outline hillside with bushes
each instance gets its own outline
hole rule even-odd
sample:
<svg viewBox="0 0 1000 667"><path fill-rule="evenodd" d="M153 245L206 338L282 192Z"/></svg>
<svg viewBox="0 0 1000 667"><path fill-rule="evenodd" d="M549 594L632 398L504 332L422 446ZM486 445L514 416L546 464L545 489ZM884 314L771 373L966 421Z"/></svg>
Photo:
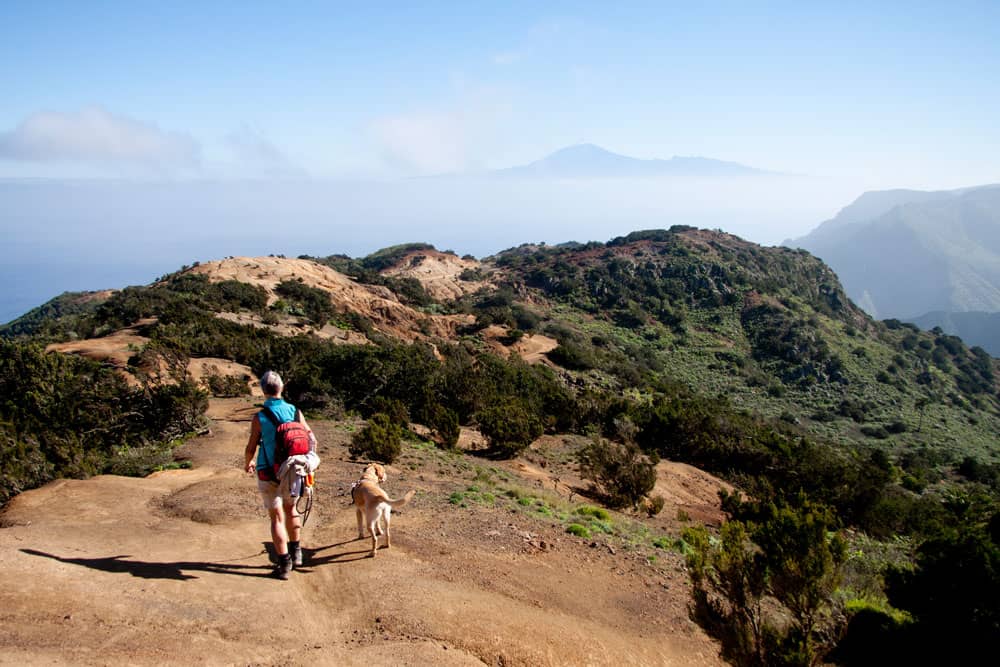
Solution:
<svg viewBox="0 0 1000 667"><path fill-rule="evenodd" d="M998 361L956 337L892 320L876 322L851 302L833 270L807 252L755 245L723 233L680 226L635 233L603 243L519 246L478 262L419 244L398 245L365 258L232 258L185 268L148 286L91 296L65 295L3 328L4 442L11 455L3 472L7 496L58 476L149 471L151 463L124 470L117 461L197 430L208 394L246 393L251 377L191 378L192 360L220 358L253 371L278 370L286 380L286 395L313 419L359 417L369 422L351 445L351 455L394 459L403 453L398 441L416 424L442 451L454 451L462 429L477 429L488 446L480 455L504 461L524 456L540 437L567 436L584 442L570 456L592 499L614 509L655 514L655 467L660 459L689 464L722 477L738 489L722 503L732 526L718 536L693 530L675 536L693 574L699 622L722 643L726 657L739 664L807 664L824 655L862 665L866 649L913 651L950 632L961 620L969 648L996 636L995 604L946 590L941 563L950 557L969 562L964 574L984 592L997 585L997 501L1000 491ZM136 332L122 366L58 353L83 340L111 337L126 328ZM556 341L530 364L518 351L533 338ZM36 409L14 399L18 383L45 400ZM924 606L918 592L939 590L940 606ZM102 438L79 438L96 427ZM68 411L64 391L79 404Z"/></svg>

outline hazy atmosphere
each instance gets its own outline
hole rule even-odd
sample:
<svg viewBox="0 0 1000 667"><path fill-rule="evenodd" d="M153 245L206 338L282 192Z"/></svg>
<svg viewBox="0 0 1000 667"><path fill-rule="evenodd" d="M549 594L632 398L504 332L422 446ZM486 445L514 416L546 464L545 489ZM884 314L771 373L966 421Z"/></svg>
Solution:
<svg viewBox="0 0 1000 667"><path fill-rule="evenodd" d="M770 4L708 3L691 8L664 3L634 3L612 9L603 3L508 3L500 7L438 4L374 9L305 4L294 6L177 3L152 10L114 2L87 5L54 2L1 7L0 83L7 92L0 107L0 220L10 254L0 273L8 289L0 301L0 321L6 321L60 292L144 283L183 264L237 254L364 254L386 245L418 240L481 257L526 241L605 240L638 229L684 224L721 229L765 245L804 235L867 190L893 188L944 189L1000 182L1000 134L993 117L998 104L999 10L992 3L955 3L944 7ZM532 163L580 143L644 161L692 155L760 170L749 174L530 170L513 177L501 170Z"/></svg>
<svg viewBox="0 0 1000 667"><path fill-rule="evenodd" d="M0 393L0 647L5 665L317 665L786 667L979 664L997 649L1000 629L1000 2L259 2L22 2L0 2Z"/></svg>

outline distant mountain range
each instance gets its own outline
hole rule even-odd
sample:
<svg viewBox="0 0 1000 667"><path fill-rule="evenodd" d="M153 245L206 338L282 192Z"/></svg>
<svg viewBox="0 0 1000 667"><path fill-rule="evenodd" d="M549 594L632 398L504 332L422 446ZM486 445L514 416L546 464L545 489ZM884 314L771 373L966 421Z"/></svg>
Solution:
<svg viewBox="0 0 1000 667"><path fill-rule="evenodd" d="M959 336L968 346L980 346L995 357L1000 357L1000 312L952 312L935 311L909 320L923 329L928 330L938 327L947 334Z"/></svg>
<svg viewBox="0 0 1000 667"><path fill-rule="evenodd" d="M1000 318L988 315L1000 312L1000 184L946 191L895 190L865 193L831 220L825 222L807 236L783 243L787 246L804 248L825 261L838 273L850 297L874 317L906 319L925 327L940 326L948 333L966 337L995 354L1000 354Z"/></svg>
<svg viewBox="0 0 1000 667"><path fill-rule="evenodd" d="M936 192L897 190L866 193L805 237L786 241L783 245L804 248L825 261L838 273L850 296L871 314L881 318L915 318L932 311L958 312L973 311L1000 312L1000 184L980 187Z"/></svg>
<svg viewBox="0 0 1000 667"><path fill-rule="evenodd" d="M765 171L737 163L702 157L689 157L675 156L670 159L640 159L615 153L593 144L580 144L561 149L539 160L528 164L485 172L479 175L510 178L632 178L655 177L696 178L724 178L754 176L776 176L781 174Z"/></svg>

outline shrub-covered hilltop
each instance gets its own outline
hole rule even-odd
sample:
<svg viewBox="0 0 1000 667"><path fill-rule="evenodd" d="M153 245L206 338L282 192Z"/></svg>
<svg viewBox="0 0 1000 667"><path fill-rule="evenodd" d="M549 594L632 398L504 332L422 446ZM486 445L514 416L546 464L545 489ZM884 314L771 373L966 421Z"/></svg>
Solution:
<svg viewBox="0 0 1000 667"><path fill-rule="evenodd" d="M723 233L676 226L598 243L516 247L481 262L420 244L396 246L367 257L233 258L185 268L154 283L109 294L64 295L0 330L5 339L0 366L4 493L8 495L54 477L115 470L126 453L196 428L206 395L192 383L191 369L207 359L240 364L247 374L275 368L286 378L288 397L313 416L359 413L370 421L354 447L393 457L401 428L420 422L445 447L455 446L460 425L476 427L489 439L491 456L515 457L542 433L580 433L592 439L579 453L582 474L594 481L594 496L612 507L634 507L652 487L651 463L661 457L690 463L729 479L741 492L724 501L731 519L719 536L691 528L680 543L689 555L698 619L721 639L726 655L737 664L806 664L824 656L847 664L963 653L995 641L998 631L1000 450L995 435L1000 429L997 361L941 331L923 332L895 321L874 322L851 303L831 270L806 252L757 246ZM217 394L245 391L247 377L219 372L206 376L201 387ZM96 357L117 346L125 351L100 363L58 354L73 351Z"/></svg>

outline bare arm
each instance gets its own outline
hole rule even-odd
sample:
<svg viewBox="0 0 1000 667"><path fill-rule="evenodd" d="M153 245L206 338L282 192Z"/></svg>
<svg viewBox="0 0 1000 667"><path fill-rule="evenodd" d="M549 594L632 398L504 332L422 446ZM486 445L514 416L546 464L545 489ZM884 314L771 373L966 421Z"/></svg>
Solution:
<svg viewBox="0 0 1000 667"><path fill-rule="evenodd" d="M245 471L252 474L255 470L256 465L254 457L259 443L261 434L259 418L259 413L252 418L250 436L244 452L245 460Z"/></svg>
<svg viewBox="0 0 1000 667"><path fill-rule="evenodd" d="M317 441L310 426L308 424L303 414L300 409L298 412L298 420L306 429L309 433L309 437L310 445L309 450L311 453L315 453Z"/></svg>
<svg viewBox="0 0 1000 667"><path fill-rule="evenodd" d="M298 420L307 430L311 432L312 430L305 419L304 414L301 410L298 410Z"/></svg>

